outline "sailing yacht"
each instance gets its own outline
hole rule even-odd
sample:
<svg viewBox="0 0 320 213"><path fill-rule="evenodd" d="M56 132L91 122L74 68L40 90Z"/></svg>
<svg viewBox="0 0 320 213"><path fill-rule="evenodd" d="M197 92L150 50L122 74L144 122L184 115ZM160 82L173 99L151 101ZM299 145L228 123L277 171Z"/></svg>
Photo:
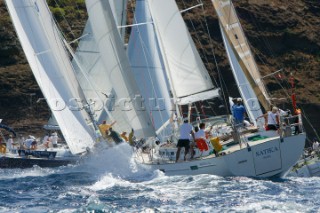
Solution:
<svg viewBox="0 0 320 213"><path fill-rule="evenodd" d="M42 150L31 151L27 150L23 152L24 156L16 154L9 153L1 158L0 166L9 167L29 167L34 165L45 166L58 166L73 162L80 156L87 153L87 151L93 149L96 142L96 125L92 115L90 104L86 100L81 87L75 75L74 69L69 58L69 55L61 34L57 27L47 4L45 0L31 0L27 1L13 0L6 0L6 4L23 49L36 80L56 120L68 146L68 153L71 153L67 157L63 156L58 157L60 154L54 151Z"/></svg>
<svg viewBox="0 0 320 213"><path fill-rule="evenodd" d="M266 131L261 122L256 122L257 118L263 114L259 102L260 102L266 111L270 106L268 94L265 88L242 30L231 1L218 1L212 1L219 18L223 40L232 69L242 97L246 106L251 121L255 124L256 128L248 129L243 128L239 130L232 127L232 121L226 117L218 118L210 123L215 131L213 141L220 141L224 149L215 154L211 152L197 155L194 159L175 161L176 148L167 144L153 145L149 154L139 149L137 153L137 161L151 169L158 169L169 175L212 174L222 176L246 176L264 178L285 176L290 169L297 161L303 152L304 144L306 136L304 132L296 135L285 134L282 128L278 131ZM136 26L133 32L139 32L139 37L152 35L152 40L156 39L159 51L164 70L168 80L169 88L174 97L175 105L191 104L196 101L213 98L219 95L218 89L213 87L209 76L201 60L190 36L176 4L173 0L147 0L143 1L137 1L135 19L147 24L152 22L152 26ZM144 46L148 39L144 38L142 42ZM289 122L285 125L296 125ZM287 122L293 119L287 117ZM300 129L303 125L299 122ZM147 30L153 30L153 34ZM149 75L146 71L144 75Z"/></svg>

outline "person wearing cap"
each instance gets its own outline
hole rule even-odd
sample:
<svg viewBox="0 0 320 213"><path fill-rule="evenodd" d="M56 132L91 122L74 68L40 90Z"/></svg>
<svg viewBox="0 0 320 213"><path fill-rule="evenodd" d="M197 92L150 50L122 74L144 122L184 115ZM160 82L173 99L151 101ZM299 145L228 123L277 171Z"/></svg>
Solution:
<svg viewBox="0 0 320 213"><path fill-rule="evenodd" d="M232 107L232 112L234 119L236 125L243 125L245 115L246 111L244 106L242 104L242 100L241 98L237 98L236 101L236 105L235 103Z"/></svg>
<svg viewBox="0 0 320 213"><path fill-rule="evenodd" d="M102 123L102 124L99 125L99 129L101 133L103 138L106 139L109 133L109 129L117 122L115 121L110 124L107 124L105 119Z"/></svg>
<svg viewBox="0 0 320 213"><path fill-rule="evenodd" d="M184 147L185 151L184 158L185 161L186 159L186 155L188 154L190 147L190 133L195 141L194 130L193 132L193 127L192 125L188 123L188 118L184 118L184 122L180 127L180 137L177 144L177 150L176 157L176 161L177 163L180 157L181 148ZM191 158L193 158L194 152L195 151L191 150Z"/></svg>

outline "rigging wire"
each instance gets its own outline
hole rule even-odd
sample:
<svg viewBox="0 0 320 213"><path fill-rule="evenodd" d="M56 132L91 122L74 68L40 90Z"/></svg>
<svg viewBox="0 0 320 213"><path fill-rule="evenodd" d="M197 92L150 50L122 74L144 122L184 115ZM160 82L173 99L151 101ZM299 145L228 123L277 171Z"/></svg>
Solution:
<svg viewBox="0 0 320 213"><path fill-rule="evenodd" d="M302 116L307 122L310 126L317 137L319 140L319 136L317 132L313 126L309 118L305 112L305 110L300 106L302 105L297 105L299 109L301 109L303 111ZM290 89L289 86L288 87L286 90L280 82L279 79L276 78L275 75L272 75L275 80L277 83L281 88L285 94L286 97L290 99L291 96L290 95L288 91ZM289 84L286 80L287 84L289 85Z"/></svg>
<svg viewBox="0 0 320 213"><path fill-rule="evenodd" d="M260 74L260 72L258 68L253 55L252 54L252 49L254 48L251 48L252 46L246 38L244 32L237 14L237 12L231 0L229 1L230 3L229 9L228 24L231 25L237 23L238 23L240 32L241 35L241 33L245 36L243 37L244 43L248 47L248 51L250 52L253 62L253 64L254 68L258 71L256 72L259 76ZM270 92L266 86L264 84L261 78L260 77L261 82L258 84L263 87L267 94L270 94ZM237 39L236 39L243 55L246 55L246 51L243 48L243 44L239 43L240 41ZM232 23L231 24L232 12L236 13L235 14L235 16L236 22ZM237 32L236 32L235 28L231 27L230 31L236 36L237 36ZM250 64L251 63L247 63L246 62L247 66L251 67ZM245 63L244 59L243 61L242 59L243 63ZM251 70L247 70L251 73L253 73L249 71Z"/></svg>
<svg viewBox="0 0 320 213"><path fill-rule="evenodd" d="M85 108L87 113L90 117L91 118L93 123L97 125L98 123L94 116L95 114L91 106L90 101L92 99L88 99L88 101L86 96L84 100L86 101ZM55 17L53 16L52 15L53 20L56 24L57 27L60 32L60 36L65 40L65 42L67 41L66 36L63 32L62 28L60 27L59 23ZM69 27L70 33L74 36L72 37L76 38L71 26L70 25L65 16L63 16L63 20L66 22ZM76 60L74 56L73 50L70 49L72 48L68 48L67 52L68 52L70 57L75 59ZM98 93L95 89L95 92L98 98L104 103L104 102L100 97L98 94ZM105 109L106 113L107 113L109 118L112 119L113 119L108 112L108 109ZM88 79L88 76L82 72L81 72L85 79ZM81 67L77 62L76 65L81 71ZM59 3L55 0L54 0L57 6L60 7ZM77 9L80 10L77 3L75 2ZM91 87L99 90L102 91L101 89L91 86ZM81 86L81 84L79 81L79 79L77 76L77 80ZM65 48L69 44L65 43ZM104 107L102 108L105 108L105 106L103 103ZM81 39L81 37L80 36L80 41ZM92 85L91 83L88 84ZM84 36L82 36L82 37L86 37Z"/></svg>
<svg viewBox="0 0 320 213"><path fill-rule="evenodd" d="M197 48L199 52L199 49L202 53L203 51L202 58L207 62L205 63L209 64L209 60L206 53L205 52L205 48L202 43L200 37L200 36L197 29L196 28L194 23L190 17L189 16L188 21L191 25L194 32L195 32L195 36L193 36L197 42L200 46L200 48ZM202 29L206 29L209 34L209 28L208 30L206 19L204 19L206 24L206 27L203 26L203 21L202 19L198 19L198 20L202 27ZM204 10L204 2L203 4L202 0L197 0L199 4L201 4L202 11L203 13L203 17L205 17ZM186 9L187 6L186 3L182 0L183 5ZM216 85L218 85L214 77L213 80L214 81ZM213 71L209 66L209 70L210 69L212 73ZM211 40L210 36L209 37Z"/></svg>
<svg viewBox="0 0 320 213"><path fill-rule="evenodd" d="M205 25L205 26L202 25L203 21L201 20L198 21L201 23L203 29L205 29L208 35L209 39L210 48L212 53L218 74L219 83L217 82L215 78L212 77L213 80L218 87L220 85L222 96L223 96L224 104L227 110L227 112L229 112L228 108L228 104L227 104L225 92L223 88L223 85L226 85L224 81L220 70L218 64L214 50L213 40L211 36L208 24L205 13L204 4L202 1L203 0L196 0L203 5L201 6L202 10L202 13ZM190 22L195 33L197 40L200 45L200 49L203 50L205 49L202 45L200 37L198 33L192 20L189 17L189 22ZM205 58L207 64L209 64L209 61L205 53L203 57ZM186 1L182 0L184 7L187 7L185 2ZM228 92L228 91L226 88L227 94ZM213 70L210 71L213 72ZM224 87L227 88L226 86Z"/></svg>
<svg viewBox="0 0 320 213"><path fill-rule="evenodd" d="M158 98L157 95L154 84L155 86L154 80L156 80L152 78L151 73L150 67L148 61L148 54L149 56L153 55L149 52L150 53L147 53L148 49L147 49L144 41L141 36L140 28L138 25L136 28L138 36L139 41L140 40L142 47L142 49L141 47L143 54L142 52L145 62L146 62L147 72L149 80L146 79L144 74L143 76L142 74L145 86L147 82L151 82L152 88L151 94L153 95L155 99L157 104L159 104L157 100L159 100L159 96ZM165 120L162 113L161 112L161 108L159 107L158 111L160 115L161 122L165 124ZM135 11L132 9L135 8L132 4L134 3L131 0L131 10L132 14L135 14ZM154 117L152 113L152 110L150 110L150 114L152 119L153 128L154 126ZM148 91L147 86L146 85L145 87L144 91L151 97L149 92ZM135 16L134 15L134 19L135 23L138 23ZM133 36L135 35L137 34L133 34ZM132 30L131 31L132 33Z"/></svg>
<svg viewBox="0 0 320 213"><path fill-rule="evenodd" d="M74 34L74 33L72 29L72 26L70 25L68 20L67 20L65 15L62 15L63 19L67 25L68 27L69 32L71 33L74 39L78 37ZM67 37L63 32L64 32L61 28L59 24L55 24L57 25L60 32L63 36L64 38L68 38ZM58 3L57 0L54 0L55 4L56 5L60 8L62 9L60 5L62 5ZM74 1L75 4L78 10L79 10L79 9L78 5L76 1ZM58 23L55 17L53 16L56 23Z"/></svg>

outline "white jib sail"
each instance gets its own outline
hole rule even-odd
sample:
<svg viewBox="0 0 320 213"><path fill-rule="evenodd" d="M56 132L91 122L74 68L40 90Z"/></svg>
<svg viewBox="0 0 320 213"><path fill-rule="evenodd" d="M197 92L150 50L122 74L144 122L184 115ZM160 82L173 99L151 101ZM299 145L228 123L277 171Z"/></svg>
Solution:
<svg viewBox="0 0 320 213"><path fill-rule="evenodd" d="M74 104L76 99L84 101L82 91L75 77L73 69L70 62L69 57L63 45L60 32L57 29L45 0L7 0L6 3L20 41L33 73L52 112L58 123L66 141L72 153L75 154L86 152L87 148L92 148L94 144L94 130L88 126L91 121L81 104Z"/></svg>
<svg viewBox="0 0 320 213"><path fill-rule="evenodd" d="M141 98L139 89L136 83L125 51L123 42L122 42L116 26L109 2L98 0L86 0L87 9L93 32L99 48L102 60L105 66L107 74L106 76L110 81L118 97L119 102L117 107L120 107L127 116L128 121L132 126L135 131L137 137L147 137L154 136L155 131L147 114L143 101Z"/></svg>
<svg viewBox="0 0 320 213"><path fill-rule="evenodd" d="M141 0L136 2L134 21L135 26L132 27L130 38L127 49L129 58L134 75L142 95L146 101L146 107L156 130L162 127L170 118L172 111L171 107L170 91L162 59L161 53L159 49L158 43L148 6L145 0ZM162 135L167 136L172 133L170 126L166 129L160 132L159 138Z"/></svg>
<svg viewBox="0 0 320 213"><path fill-rule="evenodd" d="M160 42L160 48L163 56L166 69L173 91L174 98L177 98L177 103L182 105L201 100L203 100L203 97L212 98L219 96L218 91L220 90L214 88L210 77L202 61L191 37L174 0L148 0L149 7L158 38ZM192 98L184 99L186 97L190 96L193 95ZM200 95L205 92L205 96Z"/></svg>

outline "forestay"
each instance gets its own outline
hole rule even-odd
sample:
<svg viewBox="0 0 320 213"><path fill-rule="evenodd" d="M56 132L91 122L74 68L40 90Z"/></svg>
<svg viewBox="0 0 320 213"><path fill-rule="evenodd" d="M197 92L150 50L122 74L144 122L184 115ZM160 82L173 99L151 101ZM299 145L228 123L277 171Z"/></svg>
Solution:
<svg viewBox="0 0 320 213"><path fill-rule="evenodd" d="M86 104L83 94L74 74L73 68L70 62L69 57L63 45L60 32L57 29L45 0L7 0L6 3L13 22L20 40L22 46L36 80L43 93L52 112L58 123L66 141L72 153L76 154L84 152L89 148L93 147L95 139L91 121L87 113L84 108L82 103Z"/></svg>

